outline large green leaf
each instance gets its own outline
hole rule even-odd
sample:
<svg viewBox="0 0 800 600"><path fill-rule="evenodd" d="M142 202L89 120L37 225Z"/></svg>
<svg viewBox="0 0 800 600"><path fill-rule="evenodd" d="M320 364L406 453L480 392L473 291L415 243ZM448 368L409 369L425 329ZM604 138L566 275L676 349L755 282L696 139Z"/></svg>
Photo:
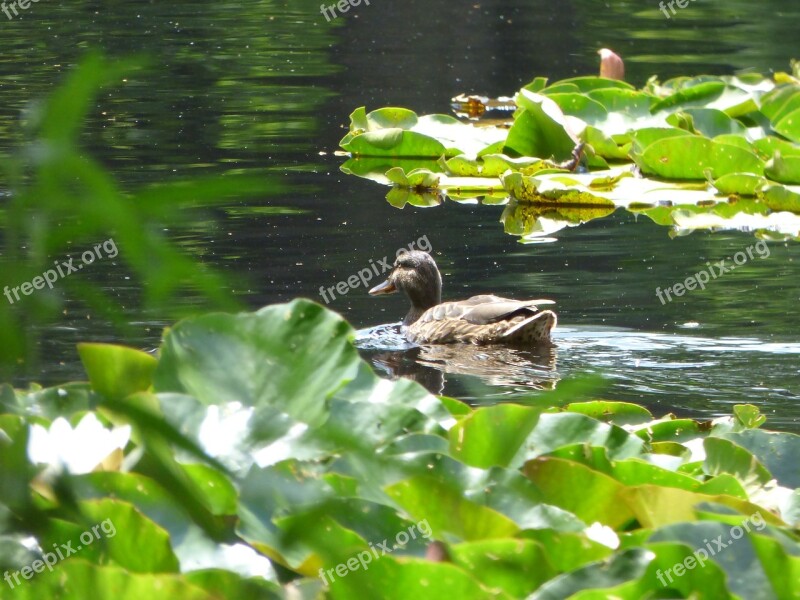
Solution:
<svg viewBox="0 0 800 600"><path fill-rule="evenodd" d="M527 462L522 471L542 490L544 500L549 503L558 506L575 514L586 523L600 522L613 528L617 528L630 521L634 515L619 499L619 495L625 487L607 475L600 473L582 465L563 459L541 457ZM581 490L581 494L576 494L575 490Z"/></svg>
<svg viewBox="0 0 800 600"><path fill-rule="evenodd" d="M616 555L611 560L594 563L570 573L561 575L548 582L533 594L529 596L529 600L557 600L575 596L582 590L607 588L616 586L623 582L635 579L643 575L652 558L650 553L642 549L632 549ZM607 598L611 596L602 596Z"/></svg>
<svg viewBox="0 0 800 600"><path fill-rule="evenodd" d="M450 431L450 447L452 456L470 465L485 468L496 465L507 466L515 456L538 420L542 410L508 404L502 404L498 406L479 408L460 421Z"/></svg>
<svg viewBox="0 0 800 600"><path fill-rule="evenodd" d="M463 543L451 546L450 551L454 563L477 578L489 589L500 589L514 598L524 598L543 583L557 574L555 570L548 562L548 552L542 545L531 540L504 539Z"/></svg>
<svg viewBox="0 0 800 600"><path fill-rule="evenodd" d="M352 153L354 157L389 157L438 158L445 155L445 147L441 142L423 134L398 128L390 128L361 134L348 141L341 144L342 148Z"/></svg>
<svg viewBox="0 0 800 600"><path fill-rule="evenodd" d="M76 523L53 519L49 520L49 530L40 538L40 544L46 550L71 541L77 556L98 563L110 561L132 572L143 573L155 573L178 572L178 561L171 547L169 533L137 511L135 507L125 502L107 498L100 500L86 501L79 504L85 521Z"/></svg>
<svg viewBox="0 0 800 600"><path fill-rule="evenodd" d="M745 135L747 130L742 123L728 116L727 114L720 110L709 108L690 108L680 113L675 113L666 120L674 126L678 126L682 118L687 118L692 131L699 133L705 137L712 138L725 134L735 134L743 137L739 138L746 142Z"/></svg>
<svg viewBox="0 0 800 600"><path fill-rule="evenodd" d="M410 598L457 598L465 600L485 600L489 598L500 600L510 600L514 597L497 590L491 592L480 584L474 577L463 569L449 563L436 563L415 559L401 561L392 556L386 556L363 569L356 560L357 569L344 571L346 575L342 577L334 577L330 593L335 600L360 600L366 598L379 598L383 600L406 600Z"/></svg>
<svg viewBox="0 0 800 600"><path fill-rule="evenodd" d="M144 598L180 598L184 600L215 600L216 596L189 582L180 574L132 573L122 568L92 564L79 557L72 557L58 566L52 573L45 571L16 589L13 597L25 600L39 600L43 598L64 599L92 598L98 600L140 600ZM225 593L236 594L238 585L233 585Z"/></svg>
<svg viewBox="0 0 800 600"><path fill-rule="evenodd" d="M620 491L619 498L624 501L641 525L648 528L656 528L682 521L691 521L697 518L695 507L699 504L705 502L712 502L724 505L737 511L742 514L753 514L759 511L759 506L736 498L724 495L711 496L675 487L663 487L651 484L633 486ZM771 522L781 523L778 518L770 514L765 514L764 518Z"/></svg>
<svg viewBox="0 0 800 600"><path fill-rule="evenodd" d="M712 561L726 572L729 589L742 598L772 597L788 598L792 585L785 586L785 576L777 577L778 588L772 588L766 567L755 550L754 539L763 537L754 534L763 528L763 521L758 521L762 526L745 521L733 528L724 523L705 521L694 523L681 523L662 528L651 536L650 541L679 541L687 546L687 556L692 554L702 562ZM765 558L780 558L786 567L791 567L790 561L784 552L778 551L766 541L758 542ZM769 565L768 570L774 572L776 565ZM793 568L799 563L795 559ZM765 594L769 590L773 593Z"/></svg>
<svg viewBox="0 0 800 600"><path fill-rule="evenodd" d="M411 515L424 515L429 522L437 538L470 541L498 538L513 537L519 530L518 526L509 518L493 510L465 498L455 489L428 477L415 477L387 487L386 492Z"/></svg>
<svg viewBox="0 0 800 600"><path fill-rule="evenodd" d="M713 177L720 177L729 173L746 172L762 175L764 171L764 163L753 153L737 146L715 142L706 138L695 136L678 136L659 140L651 144L640 154L634 155L634 161L647 173L668 179L706 180L706 170L710 169Z"/></svg>
<svg viewBox="0 0 800 600"><path fill-rule="evenodd" d="M549 529L530 529L521 533L519 537L536 540L547 550L547 564L552 566L559 572L566 572L573 571L589 563L604 559L612 554L613 550L607 546L587 537L585 532L578 533L572 532L560 532Z"/></svg>
<svg viewBox="0 0 800 600"><path fill-rule="evenodd" d="M753 454L783 486L790 488L800 488L800 436L790 433L761 431L752 429L744 431L722 434L723 438L729 440Z"/></svg>
<svg viewBox="0 0 800 600"><path fill-rule="evenodd" d="M795 598L799 595L798 584L800 580L800 554L796 551L786 551L787 544L774 537L755 534L750 534L748 538L760 562L761 566L776 596L780 598Z"/></svg>
<svg viewBox="0 0 800 600"><path fill-rule="evenodd" d="M507 137L504 153L519 156L527 156L560 161L569 158L577 142L574 134L568 131L567 121L562 111L554 101L544 96L522 90L517 97L517 101L522 111L517 117Z"/></svg>
<svg viewBox="0 0 800 600"><path fill-rule="evenodd" d="M78 344L78 351L89 377L93 390L112 400L125 398L133 393L145 391L151 386L153 374L157 365L155 357L135 349L109 344Z"/></svg>
<svg viewBox="0 0 800 600"><path fill-rule="evenodd" d="M786 137L788 139L796 143L800 143L800 108L798 108L782 117L774 126L775 131Z"/></svg>
<svg viewBox="0 0 800 600"><path fill-rule="evenodd" d="M772 180L782 183L793 184L800 184L800 156L796 155L783 156L778 152L766 163L765 170L765 175Z"/></svg>
<svg viewBox="0 0 800 600"><path fill-rule="evenodd" d="M356 351L350 343L353 333L348 324L335 314L314 303L304 300L297 300L288 304L269 306L255 313L227 314L213 314L182 321L166 333L161 351L161 356L154 380L154 389L159 392L189 393L205 404L237 401L245 406L278 405L286 412L302 422L320 425L327 413L326 400L341 386L354 377L359 360Z"/></svg>
<svg viewBox="0 0 800 600"><path fill-rule="evenodd" d="M732 474L747 488L760 487L767 483L772 477L768 470L749 452L729 439L710 437L703 441L706 456L704 467L705 471L711 475L718 475L722 473Z"/></svg>

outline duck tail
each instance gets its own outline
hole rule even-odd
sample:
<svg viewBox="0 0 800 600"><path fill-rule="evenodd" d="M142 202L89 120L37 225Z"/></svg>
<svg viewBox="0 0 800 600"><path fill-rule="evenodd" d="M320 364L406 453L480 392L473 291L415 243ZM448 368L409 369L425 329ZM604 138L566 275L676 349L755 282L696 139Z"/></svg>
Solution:
<svg viewBox="0 0 800 600"><path fill-rule="evenodd" d="M523 345L534 345L544 343L551 343L550 333L557 323L557 317L555 313L548 310L543 310L516 324L503 333L502 337L505 341Z"/></svg>

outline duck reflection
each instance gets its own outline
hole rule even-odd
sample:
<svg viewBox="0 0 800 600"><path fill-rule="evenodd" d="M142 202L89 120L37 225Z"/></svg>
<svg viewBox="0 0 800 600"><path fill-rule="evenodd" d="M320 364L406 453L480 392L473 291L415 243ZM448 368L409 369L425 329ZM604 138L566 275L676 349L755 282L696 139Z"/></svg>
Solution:
<svg viewBox="0 0 800 600"><path fill-rule="evenodd" d="M558 376L556 370L557 347L551 345L525 349L519 349L500 346L477 346L463 344L418 346L395 350L362 350L362 354L376 369L392 378L404 377L416 381L433 394L442 395L448 375L466 375L476 377L489 385L511 388L518 391L520 387L532 390L554 389Z"/></svg>

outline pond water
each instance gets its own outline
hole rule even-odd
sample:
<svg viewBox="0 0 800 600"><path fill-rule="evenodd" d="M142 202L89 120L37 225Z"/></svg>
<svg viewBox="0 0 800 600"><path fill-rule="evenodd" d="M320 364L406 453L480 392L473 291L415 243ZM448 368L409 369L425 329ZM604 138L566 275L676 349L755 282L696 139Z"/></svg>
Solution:
<svg viewBox="0 0 800 600"><path fill-rule="evenodd" d="M0 152L10 156L25 140L22 125L32 104L46 96L87 49L99 48L112 57L146 51L152 64L135 82L103 95L86 128L86 147L112 171L123 187L233 169L278 178L285 188L274 196L245 204L215 206L186 222L163 224L183 247L206 263L236 277L234 293L251 308L304 296L323 302L319 292L423 237L429 240L444 277L445 299L489 292L512 297L547 297L557 301L559 322L553 351L536 353L467 349L460 353L407 351L365 339L363 352L382 373L411 375L432 390L478 403L501 401L549 388L563 378L586 372L602 372L609 380L602 397L640 402L659 415L671 411L696 418L728 413L733 403L756 403L768 417L768 427L800 432L800 353L796 309L800 294L800 250L795 242L770 242L768 256L757 254L706 287L662 303L657 293L723 259L730 259L758 242L751 231L702 231L676 236L647 218L622 212L550 234L543 243L523 244L500 223L505 207L446 202L436 208L394 208L385 201L386 187L339 172L343 159L334 155L353 108L399 105L424 113L449 112L449 98L463 92L507 96L539 74L555 79L597 72L596 49L609 46L625 57L628 81L641 86L648 77L788 69L800 16L800 7L783 2L698 1L666 18L655 1L602 3L487 0L479 3L365 2L329 22L321 13L319 1L125 3L113 6L43 0L9 20L0 13L4 49L0 61ZM84 377L74 346L77 341L121 341L150 350L158 345L162 329L181 312L208 308L193 296L159 312L139 309L137 284L119 261L106 260L78 275L101 283L119 299L131 327L125 336L68 297L62 320L34 332L44 360L33 372L20 371L14 383L50 384ZM407 309L403 297L370 298L362 285L328 303L359 329L399 320Z"/></svg>

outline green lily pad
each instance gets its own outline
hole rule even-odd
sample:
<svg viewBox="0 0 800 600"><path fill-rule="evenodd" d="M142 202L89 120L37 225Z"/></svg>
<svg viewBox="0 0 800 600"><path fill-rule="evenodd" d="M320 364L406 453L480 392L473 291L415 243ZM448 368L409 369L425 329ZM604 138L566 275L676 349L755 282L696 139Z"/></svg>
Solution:
<svg viewBox="0 0 800 600"><path fill-rule="evenodd" d="M568 131L565 115L555 102L544 96L522 90L517 96L517 102L522 111L516 118L512 127L509 131L504 152L519 156L526 156L561 161L569 158L576 144L575 138Z"/></svg>
<svg viewBox="0 0 800 600"><path fill-rule="evenodd" d="M587 523L599 522L613 528L619 528L633 519L634 515L625 505L619 502L619 494L624 490L624 486L609 476L577 463L564 459L548 457L540 457L524 463L523 473L542 490L544 501L564 509L576 515ZM581 495L574 492L578 489L582 490Z"/></svg>
<svg viewBox="0 0 800 600"><path fill-rule="evenodd" d="M760 108L760 112L764 115L774 124L778 122L784 117L800 107L800 88L796 85L781 85L763 96Z"/></svg>
<svg viewBox="0 0 800 600"><path fill-rule="evenodd" d="M766 178L761 176L750 173L730 173L713 180L713 185L721 194L732 195L750 196L755 197L757 193L767 182Z"/></svg>
<svg viewBox="0 0 800 600"><path fill-rule="evenodd" d="M60 565L52 573L46 572L39 574L30 582L15 591L14 598L25 600L38 600L42 598L91 598L99 600L139 600L143 598L181 598L185 600L214 600L215 596L199 587L190 583L181 574L167 573L132 573L126 569L114 566L101 566L90 563L78 557L74 557ZM226 593L236 593L236 587L232 587Z"/></svg>
<svg viewBox="0 0 800 600"><path fill-rule="evenodd" d="M450 563L436 563L419 559L400 560L392 556L387 556L369 566L369 571L361 568L350 571L345 571L346 577L337 577L331 585L331 597L351 599L362 598L380 598L384 600L404 600L410 598L441 598L452 597L467 600L484 600L489 597L490 592L480 584L478 580L462 568ZM500 600L512 600L512 597L499 590L494 590L490 597Z"/></svg>
<svg viewBox="0 0 800 600"><path fill-rule="evenodd" d="M777 151L774 156L766 163L765 170L765 175L772 180L780 183L793 184L800 184L800 156L783 156Z"/></svg>
<svg viewBox="0 0 800 600"><path fill-rule="evenodd" d="M439 187L440 176L425 169L415 169L407 173L401 167L396 167L386 171L386 176L389 181L397 186L408 188L416 188L420 190L433 190Z"/></svg>
<svg viewBox="0 0 800 600"><path fill-rule="evenodd" d="M359 359L356 351L350 343L354 332L340 317L307 300L296 300L288 304L269 306L255 313L244 313L236 315L212 314L184 320L166 333L161 351L161 357L154 379L155 391L186 393L207 404L216 404L222 399L240 402L243 406L273 405L279 403L284 411L305 423L322 423L327 413L325 402L345 381L354 378Z"/></svg>
<svg viewBox="0 0 800 600"><path fill-rule="evenodd" d="M532 408L507 404L501 404L496 406L479 408L458 422L449 432L451 455L467 464L483 468L497 465L508 466L538 421L542 409Z"/></svg>
<svg viewBox="0 0 800 600"><path fill-rule="evenodd" d="M631 147L631 143L627 142L620 145L615 142L613 138L604 134L601 130L591 126L587 126L582 135L582 139L595 150L597 154L605 158L613 160L627 160Z"/></svg>
<svg viewBox="0 0 800 600"><path fill-rule="evenodd" d="M146 353L130 348L110 344L84 343L78 345L78 351L89 377L93 390L112 400L124 398L136 392L145 391L151 386L153 374L157 365L156 358Z"/></svg>
<svg viewBox="0 0 800 600"><path fill-rule="evenodd" d="M703 106L720 97L726 89L726 84L720 80L712 81L703 82L692 86L683 88L669 96L653 104L651 108L652 112L656 112L677 107Z"/></svg>
<svg viewBox="0 0 800 600"><path fill-rule="evenodd" d="M502 590L513 598L523 598L535 590L542 584L557 574L556 570L548 563L548 553L542 545L530 539L505 539L501 540L487 540L457 544L449 547L453 563L475 576L488 588Z"/></svg>
<svg viewBox="0 0 800 600"><path fill-rule="evenodd" d="M729 173L744 172L762 175L764 171L764 163L753 153L732 145L717 143L711 140L695 136L678 136L659 140L649 145L642 154L634 154L634 159L643 171L668 179L706 180L705 169L710 169L714 177L720 177Z"/></svg>
<svg viewBox="0 0 800 600"><path fill-rule="evenodd" d="M602 590L606 588L612 588L629 581L637 579L643 575L652 559L652 554L642 549L631 549L611 557L607 560L591 564L575 571L553 579L545 584L527 599L531 600L553 600L557 598L583 598L590 597L581 593L582 590ZM609 595L605 592L601 592L595 597L628 599L640 598L643 596L625 596L614 593Z"/></svg>
<svg viewBox="0 0 800 600"><path fill-rule="evenodd" d="M766 160L773 157L777 150L783 156L800 156L800 145L782 139L774 136L767 136L754 141L752 145L765 161Z"/></svg>
<svg viewBox="0 0 800 600"><path fill-rule="evenodd" d="M756 489L762 486L772 479L772 475L750 452L729 440L722 438L708 437L703 442L706 453L706 458L704 462L704 469L708 474L713 476L725 473L735 475L737 480L741 482L745 488Z"/></svg>
<svg viewBox="0 0 800 600"><path fill-rule="evenodd" d="M404 108L394 107L388 107L375 110L366 115L367 131L375 131L390 128L399 128L408 130L412 128L417 124L419 120L416 114L412 111Z"/></svg>
<svg viewBox="0 0 800 600"><path fill-rule="evenodd" d="M800 435L788 433L770 432L754 429L743 431L723 434L722 437L744 448L756 457L782 485L791 489L800 488Z"/></svg>
<svg viewBox="0 0 800 600"><path fill-rule="evenodd" d="M641 154L650 146L657 141L668 138L683 136L692 136L691 132L675 127L646 127L629 132L633 142L633 149L637 154Z"/></svg>
<svg viewBox="0 0 800 600"><path fill-rule="evenodd" d="M778 122L774 124L774 130L795 143L800 143L800 108L798 108L782 117Z"/></svg>
<svg viewBox="0 0 800 600"><path fill-rule="evenodd" d="M437 159L446 153L445 146L437 140L419 133L398 128L391 128L372 132L366 132L340 144L342 148L358 157L401 157L430 158Z"/></svg>
<svg viewBox="0 0 800 600"><path fill-rule="evenodd" d="M584 93L599 89L614 88L631 90L635 89L632 85L624 81L594 76L581 76L562 80L548 87L544 88L545 93L560 93L554 91L561 87L567 87L568 86L577 91ZM531 90L535 92L540 90Z"/></svg>
<svg viewBox="0 0 800 600"><path fill-rule="evenodd" d="M679 113L674 113L666 120L672 125L677 127L680 115L685 115L690 117L690 131L694 133L699 133L704 136L710 138L715 138L718 136L728 134L735 134L738 136L744 136L747 130L742 123L728 116L727 114L720 110L708 108L689 108Z"/></svg>
<svg viewBox="0 0 800 600"><path fill-rule="evenodd" d="M800 191L795 192L782 185L772 185L762 189L759 195L760 199L771 209L775 211L787 211L800 214Z"/></svg>
<svg viewBox="0 0 800 600"><path fill-rule="evenodd" d="M608 112L602 104L583 94L575 93L548 93L547 97L554 101L561 109L565 114L572 115L580 118L589 123L599 122L607 118Z"/></svg>
<svg viewBox="0 0 800 600"><path fill-rule="evenodd" d="M424 477L415 477L386 487L386 493L411 515L424 515L438 539L447 534L458 540L473 541L497 538L513 537L520 529L512 520L498 512L465 498L453 488L432 478Z"/></svg>
<svg viewBox="0 0 800 600"><path fill-rule="evenodd" d="M566 408L567 411L581 414L619 426L646 423L652 421L652 415L648 410L638 405L624 402L608 401L594 401L590 402L569 404Z"/></svg>

